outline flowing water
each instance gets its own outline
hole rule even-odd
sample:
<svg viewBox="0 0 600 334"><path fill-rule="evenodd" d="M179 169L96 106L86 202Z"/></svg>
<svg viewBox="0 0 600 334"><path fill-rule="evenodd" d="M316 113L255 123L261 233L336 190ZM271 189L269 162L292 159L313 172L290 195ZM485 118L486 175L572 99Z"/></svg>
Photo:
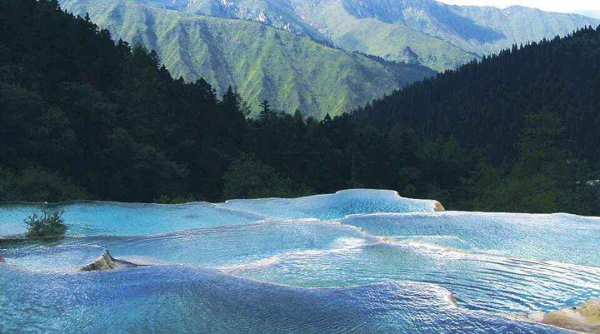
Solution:
<svg viewBox="0 0 600 334"><path fill-rule="evenodd" d="M102 203L74 203L54 206L62 210L70 231L64 239L39 242L10 239L26 233L23 220L41 205L0 205L0 237L8 239L0 243L0 252L7 262L0 265L0 332L112 333L177 332L236 333L414 333L560 333L566 330L525 321L521 317L533 312L546 312L577 305L600 296L600 219L561 214L543 215L434 212L436 202L401 198L392 191L354 190L335 194L292 199L235 200L220 204L198 203L170 205ZM81 268L101 257L106 249L116 258L145 266L104 272L81 272Z"/></svg>

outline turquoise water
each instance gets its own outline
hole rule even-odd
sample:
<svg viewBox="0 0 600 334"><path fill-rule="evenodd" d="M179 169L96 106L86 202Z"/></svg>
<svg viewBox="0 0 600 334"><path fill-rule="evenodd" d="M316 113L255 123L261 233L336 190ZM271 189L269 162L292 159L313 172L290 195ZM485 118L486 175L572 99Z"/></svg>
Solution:
<svg viewBox="0 0 600 334"><path fill-rule="evenodd" d="M379 214L354 216L344 219L342 223L362 228L374 235L403 240L437 244L473 253L490 254L508 257L539 259L600 267L600 218L584 217L565 214L542 215L522 214L452 212L430 213L413 213L399 214Z"/></svg>
<svg viewBox="0 0 600 334"><path fill-rule="evenodd" d="M246 200L234 200L221 204L220 207L263 215L270 217L296 219L300 218L337 219L354 214L365 214L383 212L394 213L417 212L432 212L435 206L435 201L400 198L396 192L388 191L348 190L332 194L321 195L295 199L268 199Z"/></svg>
<svg viewBox="0 0 600 334"><path fill-rule="evenodd" d="M302 219L302 218L337 219L350 215L360 213L392 212L396 213L409 212L432 212L435 205L434 201L408 199L400 198L394 191L374 191L348 190L332 194L293 199L236 200L218 204L206 203L194 203L175 205L143 204L129 204L109 202L80 202L49 206L57 210L65 210L64 218L69 227L69 235L95 236L102 235L148 235L163 234L200 228L236 225L240 225L264 219L275 218ZM35 204L21 205L0 205L0 237L13 236L26 233L26 227L23 223L24 219L44 206Z"/></svg>
<svg viewBox="0 0 600 334"><path fill-rule="evenodd" d="M0 242L0 251L7 263L0 265L0 332L108 333L185 332L225 333L369 333L410 332L437 333L558 333L558 328L518 320L514 315L525 316L533 312L546 312L575 305L600 296L600 219L565 215L537 215L434 212L435 202L405 199L390 191L356 190L334 194L294 199L241 200L218 204L153 205L108 203L76 203L61 205L70 228L66 239L37 242L12 240ZM40 207L33 205L6 205L0 208L0 236L13 238L25 233L22 219ZM114 257L146 266L103 272L80 272L81 268L101 256L107 249Z"/></svg>
<svg viewBox="0 0 600 334"><path fill-rule="evenodd" d="M243 224L265 218L264 216L238 211L233 211L208 203L195 203L176 205L138 204L128 204L104 202L82 202L62 205L52 205L53 209L65 211L64 218L69 228L69 235L93 236L100 235L148 235L169 233L197 228ZM26 227L22 221L43 206L33 205L8 205L0 206L0 236L12 236L26 233Z"/></svg>

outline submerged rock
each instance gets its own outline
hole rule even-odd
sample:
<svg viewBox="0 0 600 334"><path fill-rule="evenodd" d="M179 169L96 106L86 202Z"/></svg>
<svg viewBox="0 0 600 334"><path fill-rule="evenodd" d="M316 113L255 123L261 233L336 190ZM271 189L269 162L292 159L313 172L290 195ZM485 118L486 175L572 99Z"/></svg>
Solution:
<svg viewBox="0 0 600 334"><path fill-rule="evenodd" d="M592 300L578 307L569 308L545 314L539 313L531 315L530 319L546 324L581 332L592 333L600 333L600 300Z"/></svg>
<svg viewBox="0 0 600 334"><path fill-rule="evenodd" d="M435 202L435 204L434 211L437 212L442 212L446 211L443 205L439 202Z"/></svg>
<svg viewBox="0 0 600 334"><path fill-rule="evenodd" d="M105 251L96 261L82 268L81 271L103 271L130 268L139 266L130 262L119 260L112 257L108 251Z"/></svg>

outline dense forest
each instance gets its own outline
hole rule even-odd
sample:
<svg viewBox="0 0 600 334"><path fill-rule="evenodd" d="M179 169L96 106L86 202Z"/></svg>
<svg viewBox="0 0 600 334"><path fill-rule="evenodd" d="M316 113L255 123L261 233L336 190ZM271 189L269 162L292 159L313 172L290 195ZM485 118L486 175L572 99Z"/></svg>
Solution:
<svg viewBox="0 0 600 334"><path fill-rule="evenodd" d="M466 149L479 148L494 162L514 162L517 158L519 134L524 124L522 115L547 111L557 114L563 123L565 148L577 155L594 163L600 162L600 134L597 130L600 126L600 28L586 27L567 37L541 41L522 46L515 46L496 55L487 56L481 61L474 61L455 71L449 71L396 92L361 109L355 113L380 129L388 130L395 124L402 124L413 129L421 136L432 139L453 136Z"/></svg>
<svg viewBox="0 0 600 334"><path fill-rule="evenodd" d="M529 71L513 69L504 57L536 57L532 62L544 63L539 50L561 43L580 45L571 52L584 58L584 50L598 42L600 33L588 28L569 38L513 50L405 90L360 111L359 118L347 115L319 120L303 118L298 110L293 116L273 110L265 100L258 117L248 118L249 108L233 88L220 97L205 79L190 83L172 77L153 51L121 41L113 42L108 31L99 29L89 18L76 17L60 10L56 0L0 0L0 201L59 201L82 199L153 202L216 201L232 198L306 195L359 187L396 189L404 196L440 199L448 208L542 212L564 211L596 215L600 210L593 175L598 133L593 129L599 123L598 104L598 80L574 97L566 90L565 101L543 104L533 102L559 95L562 86L553 91L529 89L522 106L502 81L508 71L527 77ZM476 77L462 89L476 88L467 100L480 99L478 92L488 87L487 101L494 105L474 113L464 106L464 115L452 114L434 103L447 99L449 105L462 109L454 81L449 91L431 96L428 89L461 75ZM588 84L585 79L599 73L596 65L553 66L557 77L577 75L572 87ZM409 116L395 110L401 103L413 101L424 95L432 99ZM485 69L488 76L499 75L497 86L490 86L473 74ZM588 66L571 74L570 67ZM490 69L495 62L502 69ZM418 107L408 103L405 110Z"/></svg>

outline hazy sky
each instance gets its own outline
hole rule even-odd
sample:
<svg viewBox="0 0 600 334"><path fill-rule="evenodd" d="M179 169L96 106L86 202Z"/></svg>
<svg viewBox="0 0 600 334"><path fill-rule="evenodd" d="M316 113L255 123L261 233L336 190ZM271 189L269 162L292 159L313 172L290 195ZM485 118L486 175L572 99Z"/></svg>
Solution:
<svg viewBox="0 0 600 334"><path fill-rule="evenodd" d="M519 5L529 7L533 7L548 11L565 12L573 12L583 10L593 10L600 11L600 0L439 0L439 1L452 4L464 5L493 6L503 8L514 5Z"/></svg>

